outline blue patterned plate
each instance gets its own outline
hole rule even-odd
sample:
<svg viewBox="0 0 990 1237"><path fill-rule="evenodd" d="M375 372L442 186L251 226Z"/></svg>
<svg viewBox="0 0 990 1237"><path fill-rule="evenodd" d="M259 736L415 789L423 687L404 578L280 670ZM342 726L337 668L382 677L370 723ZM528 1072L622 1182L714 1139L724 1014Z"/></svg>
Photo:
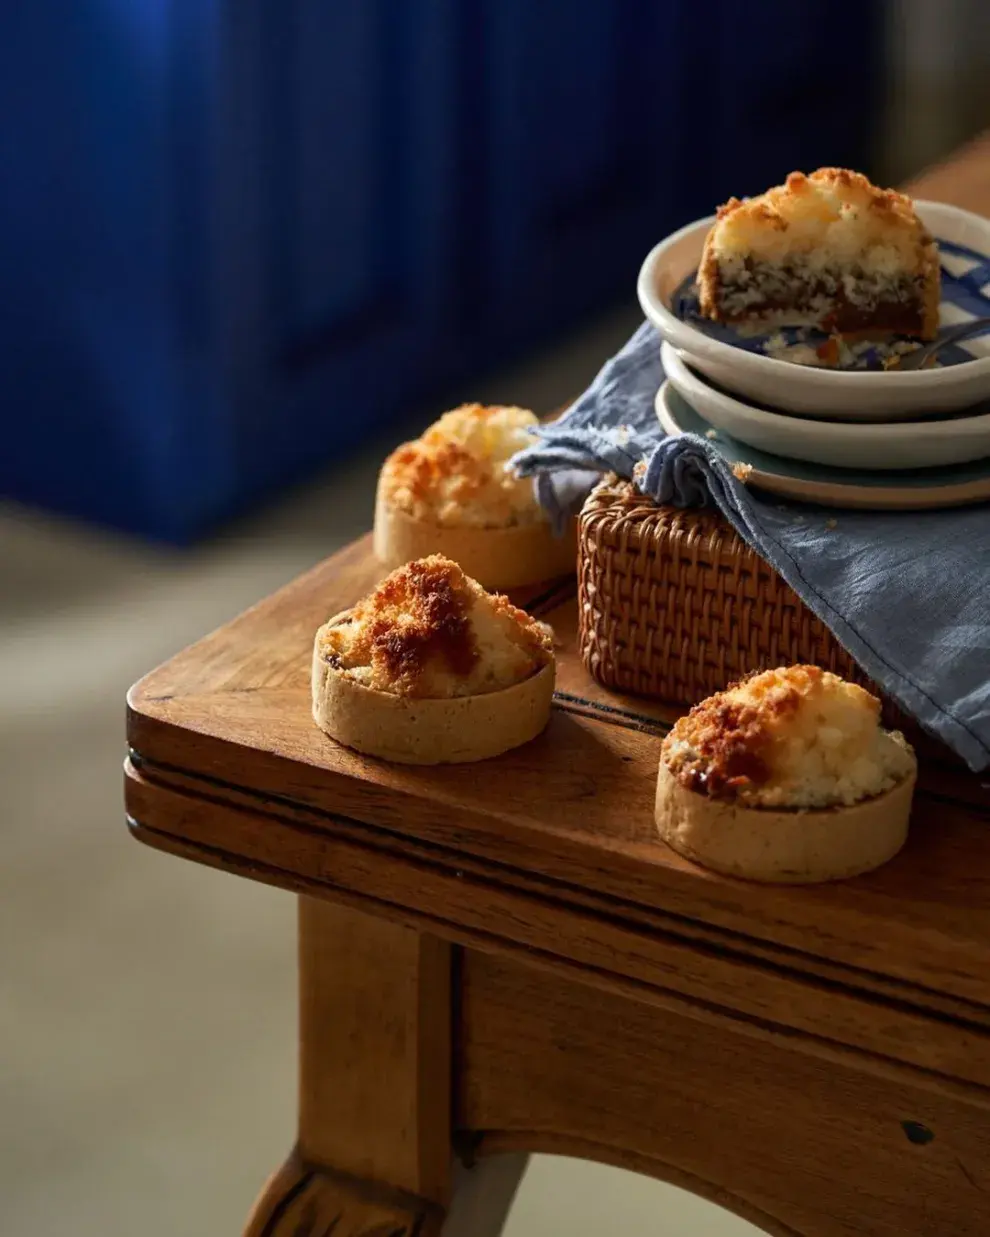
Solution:
<svg viewBox="0 0 990 1237"><path fill-rule="evenodd" d="M725 389L758 404L806 417L856 421L904 421L963 409L990 398L990 332L956 348L940 367L918 371L841 369L791 363L765 353L767 337L750 339L700 318L690 291L706 237L714 218L710 217L686 226L659 243L644 260L638 280L638 296L647 318L694 369ZM918 213L943 246L943 295L939 314L944 327L990 313L990 219L941 203L916 202Z"/></svg>

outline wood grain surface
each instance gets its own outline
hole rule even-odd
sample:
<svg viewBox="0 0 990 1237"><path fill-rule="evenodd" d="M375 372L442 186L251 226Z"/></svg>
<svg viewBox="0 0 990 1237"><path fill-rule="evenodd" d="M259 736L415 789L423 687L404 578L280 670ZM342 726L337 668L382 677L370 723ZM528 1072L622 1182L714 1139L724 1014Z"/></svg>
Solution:
<svg viewBox="0 0 990 1237"><path fill-rule="evenodd" d="M800 960L780 953L758 956L739 949L734 938L694 932L680 921L532 879L507 885L501 873L455 855L452 861L430 847L397 849L386 836L371 833L350 821L311 822L304 813L286 817L233 808L153 782L132 771L131 795L139 820L138 835L150 844L175 852L177 840L166 829L181 821L183 855L304 893L328 895L460 944L510 953L536 966L582 978L591 986L616 991L708 1021L736 1024L741 1035L763 1039L797 1033L804 1051L841 1058L854 1049L865 1069L894 1078L917 1072L919 1085L954 1090L963 1082L977 1085L979 1101L990 1106L990 1018L987 1011L943 998L898 987L879 988L859 976L809 971ZM211 841L220 831L237 852L216 850Z"/></svg>
<svg viewBox="0 0 990 1237"><path fill-rule="evenodd" d="M311 1167L294 1154L281 1169L272 1176L248 1219L243 1237L438 1237L443 1219L443 1210L416 1199L378 1188L338 1173Z"/></svg>
<svg viewBox="0 0 990 1237"><path fill-rule="evenodd" d="M303 897L299 905L300 1049L298 1152L306 1162L331 1166L352 1176L378 1182L444 1206L450 1196L451 961L448 943L385 919L353 911L341 905Z"/></svg>
<svg viewBox="0 0 990 1237"><path fill-rule="evenodd" d="M540 739L492 761L449 768L398 768L335 745L310 720L309 676L313 632L328 616L353 604L380 578L366 537L153 671L129 693L126 804L132 834L149 846L300 893L300 1100L298 1146L265 1188L248 1224L248 1237L422 1237L438 1233L451 1199L450 1157L513 1153L500 1170L457 1176L464 1189L450 1211L449 1237L498 1233L529 1150L584 1156L655 1174L734 1210L777 1237L970 1237L990 1228L990 784L954 767L923 759L909 843L894 861L867 877L811 888L759 886L703 871L674 854L657 839L651 811L660 742L675 714L659 704L611 693L589 679L577 655L574 580L551 582L514 598L555 627L559 678L551 723ZM990 214L990 135L913 185L915 192Z"/></svg>
<svg viewBox="0 0 990 1237"><path fill-rule="evenodd" d="M299 1093L297 1145L285 1166L267 1183L245 1229L249 1237L419 1237L437 1232L450 1200L452 1149L451 1114L452 1047L451 948L446 942L412 928L332 902L299 898Z"/></svg>
<svg viewBox="0 0 990 1237"><path fill-rule="evenodd" d="M972 775L932 767L925 772L906 851L889 865L865 877L829 886L795 889L762 887L708 873L675 855L656 838L652 809L659 746L670 712L648 702L613 696L590 681L575 652L576 615L570 582L530 597L530 607L553 623L558 636L559 689L551 725L541 738L502 757L470 766L415 769L388 765L341 748L312 725L309 710L309 661L312 635L319 623L366 592L380 574L362 540L149 675L130 694L129 738L144 767L179 770L215 780L214 798L229 800L228 788L384 830L397 839L430 843L452 853L497 865L501 881L510 883L528 874L725 930L743 953L752 939L986 1007L990 999L990 792ZM217 812L211 836L197 839L236 855L239 843L224 832ZM313 877L300 850L286 836L282 862L294 854L299 875ZM182 833L159 818L156 829Z"/></svg>
<svg viewBox="0 0 990 1237"><path fill-rule="evenodd" d="M739 1214L778 1237L983 1237L990 1229L990 1124L986 1113L959 1100L864 1077L859 1072L792 1052L787 1044L761 1045L621 997L601 995L568 980L548 978L510 960L471 952L465 959L461 1002L462 1060L456 1115L468 1129L486 1131L479 1150L490 1153L519 1147L601 1160L664 1178Z"/></svg>

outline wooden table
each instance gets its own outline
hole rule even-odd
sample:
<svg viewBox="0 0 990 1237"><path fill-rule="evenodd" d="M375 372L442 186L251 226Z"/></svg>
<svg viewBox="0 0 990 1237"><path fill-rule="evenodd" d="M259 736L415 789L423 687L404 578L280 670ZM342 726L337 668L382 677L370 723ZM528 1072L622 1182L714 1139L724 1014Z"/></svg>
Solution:
<svg viewBox="0 0 990 1237"><path fill-rule="evenodd" d="M990 1233L990 790L976 778L932 765L925 770L908 847L893 863L866 878L815 888L762 888L695 869L654 837L652 806L659 743L672 715L659 706L610 694L590 680L576 657L573 581L520 595L519 600L554 625L560 639L557 704L547 733L522 749L483 764L433 769L391 767L339 748L309 720L309 657L315 627L367 591L379 576L366 538L146 676L130 693L126 803L133 834L155 848L292 890L299 895L300 1071L298 1143L261 1195L246 1228L251 1237L408 1237L438 1231L482 1237L498 1232L528 1151L558 1152L627 1166L681 1185L787 1237L959 1237ZM920 191L990 212L990 147L986 142L921 182Z"/></svg>

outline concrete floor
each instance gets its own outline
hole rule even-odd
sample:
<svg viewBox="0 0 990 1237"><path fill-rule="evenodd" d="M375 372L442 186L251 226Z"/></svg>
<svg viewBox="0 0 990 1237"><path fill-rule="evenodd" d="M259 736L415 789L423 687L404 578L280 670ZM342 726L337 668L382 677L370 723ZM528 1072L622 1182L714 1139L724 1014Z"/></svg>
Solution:
<svg viewBox="0 0 990 1237"><path fill-rule="evenodd" d="M163 551L0 505L0 1232L5 1237L134 1237L217 1237L238 1234L252 1199L292 1143L295 1067L293 899L289 895L161 855L129 841L122 819L123 696L139 675L361 532L371 523L373 475L390 442L381 444L271 509L188 554ZM508 1227L509 1237L617 1231L632 1237L743 1237L756 1229L666 1185L598 1166L539 1156L531 1165ZM632 309L612 317L532 364L480 385L472 397L554 408L578 390L638 322Z"/></svg>

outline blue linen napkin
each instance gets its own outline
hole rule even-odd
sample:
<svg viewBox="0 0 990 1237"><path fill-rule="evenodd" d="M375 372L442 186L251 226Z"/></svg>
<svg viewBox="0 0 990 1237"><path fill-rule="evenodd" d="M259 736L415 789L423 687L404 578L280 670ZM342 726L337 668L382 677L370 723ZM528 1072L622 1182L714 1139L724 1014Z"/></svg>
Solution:
<svg viewBox="0 0 990 1237"><path fill-rule="evenodd" d="M990 508L982 506L931 512L863 512L783 503L754 493L738 480L712 444L694 434L667 439L656 418L653 399L663 378L659 338L654 328L645 322L616 357L606 364L584 395L557 422L539 428L540 442L517 455L512 462L522 476L534 476L540 500L558 526L579 507L601 473L611 471L634 480L640 490L658 502L683 507L715 504L736 529L781 575L876 683L977 772L990 765Z"/></svg>

